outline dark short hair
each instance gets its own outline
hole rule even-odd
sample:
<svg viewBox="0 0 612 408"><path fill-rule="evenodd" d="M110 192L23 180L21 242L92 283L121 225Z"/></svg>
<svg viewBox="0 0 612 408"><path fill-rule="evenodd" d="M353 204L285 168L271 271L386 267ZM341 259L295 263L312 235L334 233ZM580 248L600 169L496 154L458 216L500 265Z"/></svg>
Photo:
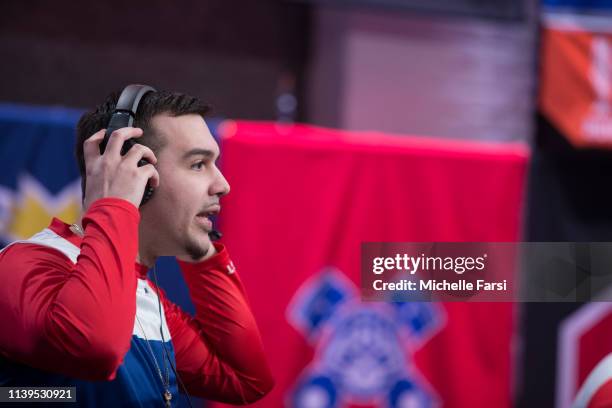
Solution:
<svg viewBox="0 0 612 408"><path fill-rule="evenodd" d="M143 129L143 135L138 138L138 142L152 149L157 154L165 146L165 141L153 128L151 121L156 115L165 114L176 117L191 114L197 114L203 117L210 111L210 107L196 97L185 94L165 91L149 92L142 98L138 106L133 126ZM85 165L83 147L85 140L100 130L107 127L119 97L119 92L112 92L103 103L82 115L77 125L76 132L75 154L81 177L81 183L83 198L85 197L86 179Z"/></svg>

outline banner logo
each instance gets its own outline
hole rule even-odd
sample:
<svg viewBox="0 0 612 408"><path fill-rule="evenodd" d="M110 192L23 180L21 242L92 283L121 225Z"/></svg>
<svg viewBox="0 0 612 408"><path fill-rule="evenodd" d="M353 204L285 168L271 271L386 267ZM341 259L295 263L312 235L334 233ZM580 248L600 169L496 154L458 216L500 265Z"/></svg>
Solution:
<svg viewBox="0 0 612 408"><path fill-rule="evenodd" d="M411 303L365 303L360 301L358 289L343 273L334 268L326 268L306 282L297 292L287 311L290 323L305 336L315 349L315 356L299 377L288 397L288 406L303 408L334 408L353 403L393 408L410 406L433 407L439 404L438 396L417 370L412 361L412 354L420 348L443 327L445 320L444 310L438 304L417 302Z"/></svg>

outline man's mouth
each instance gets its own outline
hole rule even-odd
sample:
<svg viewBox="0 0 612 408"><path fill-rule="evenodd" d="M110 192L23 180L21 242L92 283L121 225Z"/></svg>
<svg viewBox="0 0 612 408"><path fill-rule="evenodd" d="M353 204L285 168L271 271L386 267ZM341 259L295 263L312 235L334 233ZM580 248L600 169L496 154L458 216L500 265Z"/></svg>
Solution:
<svg viewBox="0 0 612 408"><path fill-rule="evenodd" d="M208 232L212 231L212 222L211 217L215 216L219 213L221 208L219 204L215 204L208 207L203 211L202 211L196 215L196 219L201 223Z"/></svg>

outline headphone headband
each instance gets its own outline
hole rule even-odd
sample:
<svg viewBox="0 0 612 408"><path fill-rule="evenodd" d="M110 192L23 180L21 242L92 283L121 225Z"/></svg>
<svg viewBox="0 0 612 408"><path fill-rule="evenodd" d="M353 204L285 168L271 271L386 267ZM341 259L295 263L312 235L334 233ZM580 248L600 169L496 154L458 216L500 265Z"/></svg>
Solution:
<svg viewBox="0 0 612 408"><path fill-rule="evenodd" d="M131 116L129 126L131 126L134 118L135 118L137 109L141 99L146 93L157 91L152 87L147 85L135 84L127 85L122 92L117 103L114 113L121 112L126 112Z"/></svg>

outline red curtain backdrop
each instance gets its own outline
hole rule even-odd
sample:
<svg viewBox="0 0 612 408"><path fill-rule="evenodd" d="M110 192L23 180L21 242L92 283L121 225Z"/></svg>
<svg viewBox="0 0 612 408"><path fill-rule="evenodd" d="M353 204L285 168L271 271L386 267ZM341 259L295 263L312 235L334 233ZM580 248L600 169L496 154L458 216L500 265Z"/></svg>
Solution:
<svg viewBox="0 0 612 408"><path fill-rule="evenodd" d="M221 230L247 290L276 379L276 388L255 407L301 406L294 397L310 373L330 371L330 359L336 351L331 348L346 329L341 318L359 310L396 323L397 328L380 335L376 330L385 325L370 324L375 348L388 350L399 343L401 370L389 362L372 365L369 383L362 378L345 378L342 371L330 374L336 407L393 406L393 376L400 372L429 397L430 403L450 407L511 407L513 370L513 339L516 327L516 305L505 303L470 303L424 304L427 317L402 327L401 314L377 302L359 302L360 243L371 241L419 242L435 241L518 241L528 152L523 145L491 144L389 135L371 132L345 132L302 125L280 126L273 123L239 122L223 124L221 165L233 191L223 201ZM333 315L314 331L299 327L299 314L311 287L322 287L329 266L348 280L333 280L346 300L341 308L324 304L322 308ZM351 355L347 371L360 372L351 362L360 359L359 350ZM392 379L377 387L377 373ZM313 406L326 406L320 396L310 400ZM354 384L373 385L361 394Z"/></svg>

